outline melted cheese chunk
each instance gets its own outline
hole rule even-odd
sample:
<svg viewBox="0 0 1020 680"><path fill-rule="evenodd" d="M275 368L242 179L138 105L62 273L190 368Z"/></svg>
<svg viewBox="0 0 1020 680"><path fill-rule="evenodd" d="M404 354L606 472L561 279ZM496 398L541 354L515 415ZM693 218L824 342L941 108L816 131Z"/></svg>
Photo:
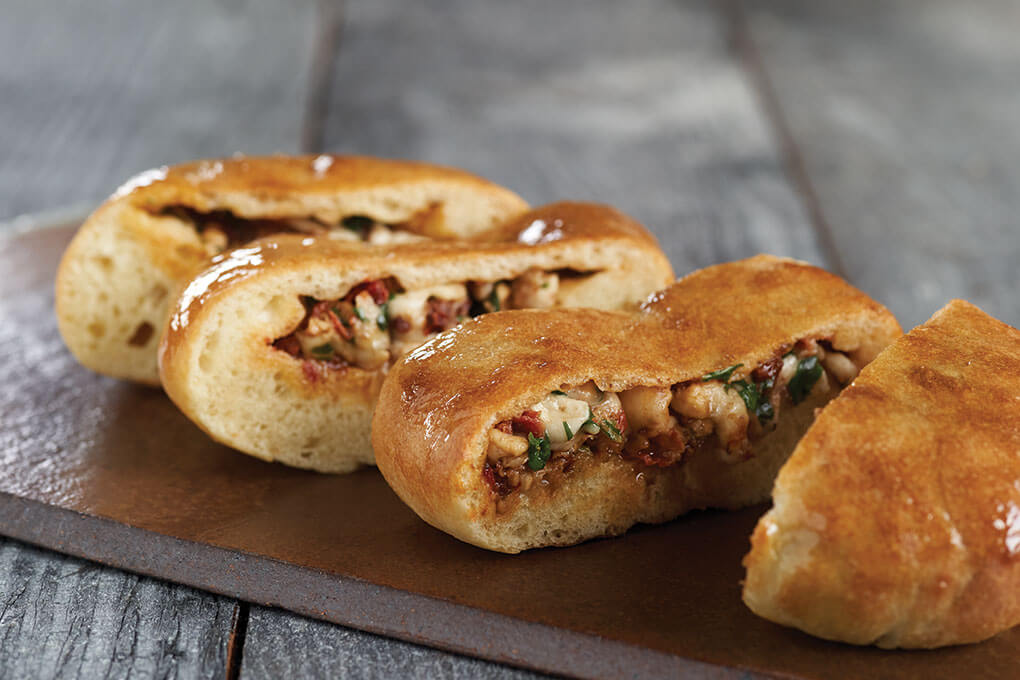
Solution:
<svg viewBox="0 0 1020 680"><path fill-rule="evenodd" d="M720 440L726 448L737 447L746 439L749 417L745 403L736 390L729 390L720 382L712 381L693 384L676 392L671 405L676 412L689 418L702 419L710 419Z"/></svg>
<svg viewBox="0 0 1020 680"><path fill-rule="evenodd" d="M376 223L369 232L366 240L369 244L376 245L383 245L429 241L429 238L405 231L394 230L384 225Z"/></svg>
<svg viewBox="0 0 1020 680"><path fill-rule="evenodd" d="M401 315L408 320L412 326L420 329L424 326L428 299L433 298L444 300L462 300L467 298L467 291L464 284L456 283L451 283L406 292L397 294L389 303L389 314L391 319Z"/></svg>
<svg viewBox="0 0 1020 680"><path fill-rule="evenodd" d="M517 309L527 308L542 309L554 307L556 303L559 284L559 276L554 272L546 272L536 268L532 268L522 274L512 282L511 306Z"/></svg>
<svg viewBox="0 0 1020 680"><path fill-rule="evenodd" d="M428 299L434 299L459 301L467 298L467 289L463 283L452 283L399 293L389 303L389 314L393 336L393 356L400 356L420 345L429 337L424 330L426 320ZM406 331L398 331L392 321L401 316L410 323Z"/></svg>
<svg viewBox="0 0 1020 680"><path fill-rule="evenodd" d="M827 353L822 361L823 366L833 375L840 384L844 385L848 384L856 377L860 370L853 361L844 354L840 352L833 351Z"/></svg>
<svg viewBox="0 0 1020 680"><path fill-rule="evenodd" d="M669 431L677 425L676 420L669 413L669 406L673 395L668 387L636 387L620 393L620 399L629 425L635 429L644 429L651 434Z"/></svg>
<svg viewBox="0 0 1020 680"><path fill-rule="evenodd" d="M544 426L551 443L555 445L565 443L570 440L566 435L565 422L572 435L576 435L589 416L589 404L585 401L558 394L551 394L531 409L537 412Z"/></svg>
<svg viewBox="0 0 1020 680"><path fill-rule="evenodd" d="M334 348L347 362L367 370L373 370L382 366L389 358L390 339L388 333L379 328L378 319L382 311L368 292L361 292L355 299L354 303L363 320L355 316L350 319L352 335L352 342L343 342Z"/></svg>

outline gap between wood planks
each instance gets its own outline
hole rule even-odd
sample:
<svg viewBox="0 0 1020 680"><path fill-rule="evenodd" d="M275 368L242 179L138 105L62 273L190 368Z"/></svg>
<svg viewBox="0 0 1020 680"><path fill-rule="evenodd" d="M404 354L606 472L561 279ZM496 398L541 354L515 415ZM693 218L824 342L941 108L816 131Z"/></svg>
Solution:
<svg viewBox="0 0 1020 680"><path fill-rule="evenodd" d="M344 0L319 0L317 10L316 34L314 40L301 133L300 147L303 153L317 153L322 150L324 131L329 104L334 68L340 47L345 5Z"/></svg>
<svg viewBox="0 0 1020 680"><path fill-rule="evenodd" d="M790 179L808 214L810 222L817 235L820 247L827 260L828 267L842 278L849 280L846 269L832 234L832 229L825 216L818 196L808 174L805 162L784 115L780 101L752 36L743 5L744 0L719 0L718 4L726 24L725 29L730 46L743 66L759 99L765 116L770 124L777 139Z"/></svg>
<svg viewBox="0 0 1020 680"><path fill-rule="evenodd" d="M226 665L226 680L239 680L247 628L250 610L250 606L248 602L238 601L236 606L235 613L232 623L232 629L228 641Z"/></svg>

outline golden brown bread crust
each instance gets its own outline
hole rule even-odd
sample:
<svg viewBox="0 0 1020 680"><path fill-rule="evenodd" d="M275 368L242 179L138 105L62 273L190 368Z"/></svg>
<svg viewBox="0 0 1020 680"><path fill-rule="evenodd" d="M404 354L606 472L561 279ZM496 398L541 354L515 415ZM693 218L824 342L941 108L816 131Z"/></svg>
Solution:
<svg viewBox="0 0 1020 680"><path fill-rule="evenodd" d="M672 493L608 482L596 471L562 494L526 509L533 514L564 518L562 530L550 526L529 535L511 535L508 519L495 517L491 495L482 480L488 431L499 421L520 413L553 390L593 381L604 390L617 391L636 386L669 386L739 362L752 367L772 357L778 348L804 338L830 338L835 349L845 349L865 363L901 332L890 312L837 277L809 265L766 255L696 271L653 297L637 315L579 310L506 312L471 321L428 342L396 365L384 381L373 424L373 442L377 463L392 488L426 521L470 543L511 553L540 545L557 545L622 531L637 521L664 521L692 507L729 507L764 500L777 464L793 446L775 454L776 460L731 466L726 473L710 464L684 465L680 478L662 482ZM591 527L568 532L567 522L583 515Z"/></svg>
<svg viewBox="0 0 1020 680"><path fill-rule="evenodd" d="M376 246L334 239L284 235L255 242L226 256L193 280L181 294L159 349L162 385L179 408L217 440L258 457L327 472L342 472L373 461L369 439L370 419L384 371L348 367L311 382L299 360L271 346L271 341L291 333L304 316L301 294L324 300L341 298L353 286L364 281L393 277L407 291L453 282L511 279L531 268L595 271L561 299L562 304L613 308L632 305L673 278L672 268L646 229L607 205L563 202L532 210L508 225L469 240Z"/></svg>
<svg viewBox="0 0 1020 680"><path fill-rule="evenodd" d="M362 157L319 156L240 157L191 163L145 171L125 184L86 221L66 251L58 271L55 296L60 331L75 357L90 369L109 375L157 385L156 345L166 319L168 306L186 282L210 263L205 244L193 225L163 210L170 207L183 207L201 212L226 211L246 219L314 218L331 225L350 215L364 215L386 224L401 224L428 213L428 235L439 238L467 237L486 231L526 210L527 203L510 191L463 171L422 163Z"/></svg>
<svg viewBox="0 0 1020 680"><path fill-rule="evenodd" d="M748 556L744 600L758 615L824 638L885 647L931 647L979 641L1020 623L1020 332L992 318L969 303L956 300L884 351L818 418L777 477L773 509L758 522Z"/></svg>

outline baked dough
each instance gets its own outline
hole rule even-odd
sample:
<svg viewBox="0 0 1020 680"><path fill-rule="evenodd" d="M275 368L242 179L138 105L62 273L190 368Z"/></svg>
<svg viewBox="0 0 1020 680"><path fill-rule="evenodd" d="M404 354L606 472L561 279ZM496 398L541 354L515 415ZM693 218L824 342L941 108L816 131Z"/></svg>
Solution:
<svg viewBox="0 0 1020 680"><path fill-rule="evenodd" d="M797 447L775 483L774 506L757 524L745 562L747 577L743 593L745 603L760 616L827 639L885 647L929 648L982 640L1020 623L1020 332L992 318L970 304L957 299L884 351L839 398L828 405Z"/></svg>
<svg viewBox="0 0 1020 680"><path fill-rule="evenodd" d="M806 264L765 255L699 270L651 297L639 314L588 310L516 311L485 315L427 342L395 365L385 380L373 422L373 444L379 469L397 494L428 523L464 541L493 550L512 553L535 547L573 544L590 538L620 534L637 522L663 522L694 508L735 508L767 500L776 472L812 419L814 410L838 392L836 376L821 366L795 405L786 398L787 386L776 383L761 401L774 400L776 414L754 426L739 386L760 385L758 367L784 365L788 351L821 356L820 340L842 364L864 365L901 332L889 311L834 275ZM657 418L668 440L672 418L683 424L681 440L695 442L691 451L676 445L668 452L641 449L643 435L652 442ZM697 410L716 398L720 409L718 421L698 423ZM570 434L569 446L575 446L578 431L589 433L583 444L565 454L553 450ZM749 447L741 438L740 426L760 428ZM528 430L526 464L512 462L521 455L523 431ZM723 377L703 380L708 374L740 364ZM685 405L674 401L682 390L691 399ZM620 452L611 445L618 436L622 442ZM688 439L695 430L709 435ZM585 401L593 417L584 418ZM549 446L538 441L544 430Z"/></svg>
<svg viewBox="0 0 1020 680"><path fill-rule="evenodd" d="M260 458L327 472L343 472L373 461L370 440L371 416L381 382L391 360L425 340L424 334L457 324L457 317L483 312L465 301L466 290L482 283L492 289L483 299L503 290L508 295L501 304L615 308L636 303L674 278L672 269L653 238L642 226L606 205L559 202L537 209L470 240L399 243L384 246L322 238L282 235L238 249L196 277L179 298L160 349L161 380L169 397L194 421L216 440ZM389 300L356 290L384 284L399 293ZM381 317L382 310L410 309L409 316Z"/></svg>
<svg viewBox="0 0 1020 680"><path fill-rule="evenodd" d="M88 218L64 253L56 282L56 304L60 332L73 355L85 366L103 374L157 385L156 347L170 306L185 283L208 265L211 256L254 235L283 230L323 229L337 227L345 217L361 216L436 238L466 237L484 231L527 210L526 203L510 191L465 172L428 164L362 157L320 156L239 157L190 163L147 171L130 180ZM228 240L218 228L208 229L210 223L230 225Z"/></svg>

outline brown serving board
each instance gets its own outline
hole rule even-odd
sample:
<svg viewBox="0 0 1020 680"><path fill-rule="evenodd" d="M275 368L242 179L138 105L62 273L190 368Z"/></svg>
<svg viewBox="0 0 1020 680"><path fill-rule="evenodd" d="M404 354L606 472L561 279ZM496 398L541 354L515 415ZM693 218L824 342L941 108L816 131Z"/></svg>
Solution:
<svg viewBox="0 0 1020 680"><path fill-rule="evenodd" d="M978 645L927 652L890 652L825 642L756 618L740 601L741 558L761 507L734 513L702 512L662 526L637 528L621 538L507 557L465 545L423 523L397 499L374 468L345 476L326 476L263 463L213 443L177 411L162 392L98 376L77 365L59 340L53 312L53 278L60 254L74 231L70 224L0 240L0 534L125 569L419 643L525 667L583 677L754 677L843 678L1020 677L1020 630Z"/></svg>

